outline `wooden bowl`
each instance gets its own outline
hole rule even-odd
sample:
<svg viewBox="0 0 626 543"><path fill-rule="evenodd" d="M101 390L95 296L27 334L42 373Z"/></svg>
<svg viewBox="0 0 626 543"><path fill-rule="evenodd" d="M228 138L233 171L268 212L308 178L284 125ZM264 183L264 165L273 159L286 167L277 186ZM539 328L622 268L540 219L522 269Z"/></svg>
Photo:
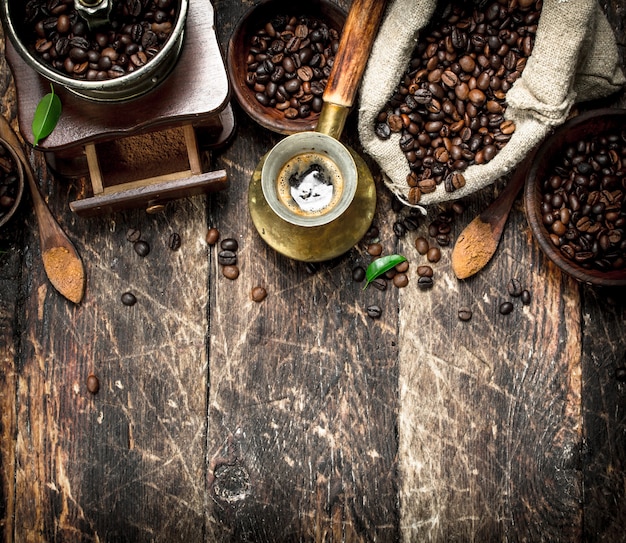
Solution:
<svg viewBox="0 0 626 543"><path fill-rule="evenodd" d="M319 113L312 113L305 118L287 119L283 112L271 106L263 106L257 101L254 90L246 82L246 75L248 71L247 59L250 48L250 40L265 24L278 15L300 16L307 15L324 22L330 27L341 33L347 14L331 1L325 0L314 0L306 2L294 2L290 0L264 0L247 11L237 24L229 40L227 59L227 67L233 92L242 109L255 121L266 129L285 135L316 129Z"/></svg>
<svg viewBox="0 0 626 543"><path fill-rule="evenodd" d="M591 136L594 142L603 134L612 133L622 134L620 146L626 148L626 110L616 109L599 109L583 113L569 120L554 131L539 148L527 176L524 195L525 211L533 234L545 255L564 272L581 282L590 285L611 287L626 286L626 268L603 270L583 266L567 256L552 241L547 228L544 224L541 206L544 192L543 185L551 175L555 165L560 164L567 147ZM624 193L622 207L624 211L626 204L626 176L624 176L612 190L618 190ZM622 239L626 241L626 227L620 226L617 230L621 231ZM622 155L622 170L625 166L626 158Z"/></svg>
<svg viewBox="0 0 626 543"><path fill-rule="evenodd" d="M14 195L12 195L14 201L11 207L4 214L0 215L0 228L4 226L11 218L15 213L19 206L23 194L25 181L23 168L20 160L15 151L9 143L2 139L0 139L0 145L3 149L3 157L13 162L14 168L17 175L16 186L16 191L14 188ZM0 187L2 186L2 182L0 179ZM4 175L4 169L1 174Z"/></svg>

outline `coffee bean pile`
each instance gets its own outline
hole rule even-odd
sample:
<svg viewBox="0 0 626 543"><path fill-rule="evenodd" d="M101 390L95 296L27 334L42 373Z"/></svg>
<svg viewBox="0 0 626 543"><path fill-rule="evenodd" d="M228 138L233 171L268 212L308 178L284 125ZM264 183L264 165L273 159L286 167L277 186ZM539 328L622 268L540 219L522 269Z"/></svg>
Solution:
<svg viewBox="0 0 626 543"><path fill-rule="evenodd" d="M4 146L0 144L0 219L11 211L15 204L19 188L19 176L17 166L12 157Z"/></svg>
<svg viewBox="0 0 626 543"><path fill-rule="evenodd" d="M322 21L312 17L304 16L297 17L287 15L275 17L253 35L247 57L246 83L255 93L256 100L263 106L270 107L281 113L286 119L307 118L313 113L320 113L323 103L322 98L339 44L339 33Z"/></svg>
<svg viewBox="0 0 626 543"><path fill-rule="evenodd" d="M238 278L239 274L239 269L237 265L237 252L239 247L236 239L232 238L225 238L220 243L220 251L218 254L218 262L222 268L222 274L228 279L234 280Z"/></svg>
<svg viewBox="0 0 626 543"><path fill-rule="evenodd" d="M453 192L466 184L462 173L469 165L489 163L510 139L515 130L514 122L504 119L506 93L521 74L532 51L542 2L519 1L514 9L507 0L495 0L479 11L471 2L449 4L421 35L408 67L391 99L377 117L375 131L379 138L388 139L392 133L400 133L399 145L409 164L410 172L406 180L409 187L408 198L410 204L417 204L423 194L432 193L442 182L446 191Z"/></svg>
<svg viewBox="0 0 626 543"><path fill-rule="evenodd" d="M23 41L32 49L32 54L57 71L72 78L91 81L96 80L100 81L118 78L141 68L159 53L171 35L177 16L177 0L122 0L114 3L109 17L110 25L91 31L74 6L74 0L29 0L25 7L25 21L27 28L32 29L32 43L27 39Z"/></svg>
<svg viewBox="0 0 626 543"><path fill-rule="evenodd" d="M542 184L542 200L541 205L542 219L552 242L568 260L584 268L602 271L619 270L626 268L626 129L597 136L589 136L566 148Z"/></svg>

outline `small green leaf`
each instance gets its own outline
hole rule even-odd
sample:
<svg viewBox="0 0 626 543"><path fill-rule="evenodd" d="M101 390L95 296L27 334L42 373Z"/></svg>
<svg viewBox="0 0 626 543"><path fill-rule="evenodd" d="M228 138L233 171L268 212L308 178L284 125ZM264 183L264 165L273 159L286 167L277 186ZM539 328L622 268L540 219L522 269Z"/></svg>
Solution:
<svg viewBox="0 0 626 543"><path fill-rule="evenodd" d="M37 145L40 140L48 136L54 129L60 117L62 108L60 99L54 92L53 86L51 84L51 92L45 95L40 101L37 106L32 123L32 130L34 137L34 145Z"/></svg>
<svg viewBox="0 0 626 543"><path fill-rule="evenodd" d="M406 260L404 256L396 254L388 255L377 259L370 263L366 271L366 282L364 289L375 279Z"/></svg>

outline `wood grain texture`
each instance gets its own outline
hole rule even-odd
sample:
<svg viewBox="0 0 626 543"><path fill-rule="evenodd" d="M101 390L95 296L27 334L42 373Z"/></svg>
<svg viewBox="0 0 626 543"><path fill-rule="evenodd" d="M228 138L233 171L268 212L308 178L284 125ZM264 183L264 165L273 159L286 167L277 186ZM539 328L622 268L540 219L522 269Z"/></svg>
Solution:
<svg viewBox="0 0 626 543"><path fill-rule="evenodd" d="M71 182L51 178L40 152L28 155L47 203L80 252L88 274L84 302L75 307L56 294L45 278L38 247L37 225L28 196L11 222L16 231L0 230L0 288L0 541L5 542L323 542L474 541L624 542L625 535L626 386L615 378L615 368L626 363L625 294L580 287L547 262L532 239L518 199L495 257L480 274L462 283L453 277L447 248L435 269L435 285L429 292L416 289L416 266L425 262L412 245L439 209L434 207L417 230L398 240L391 230L395 219L388 192L379 184L376 222L385 251L404 253L410 260L409 284L404 290L364 290L350 279L353 265L371 261L362 242L344 256L309 272L306 265L279 256L261 241L248 215L246 192L250 176L260 157L281 138L253 124L236 105L238 132L231 145L213 154L213 166L227 170L230 187L217 194L169 203L163 215L149 216L139 209L96 219L79 219L67 205L87 192L84 178ZM238 240L239 279L226 280L217 259L218 248L204 243L208 225ZM251 2L215 1L219 43L225 45L236 21ZM497 312L513 276L532 292L532 303L524 308L517 298L510 316ZM466 201L467 210L454 221L454 235L490 203L497 190L487 189ZM15 89L8 71L0 69L1 112L16 125ZM128 228L139 228L152 251L141 259L126 238ZM623 48L623 0L606 2ZM346 144L359 150L353 115L344 132ZM250 289L259 283L269 294L261 304L250 301ZM100 392L92 397L85 387L90 371L99 376ZM384 308L379 321L365 317L365 307L373 302ZM173 252L166 246L171 232L181 234L182 248ZM119 296L129 290L138 297L136 306L124 307ZM468 305L475 313L469 322L458 321L457 310Z"/></svg>
<svg viewBox="0 0 626 543"><path fill-rule="evenodd" d="M67 232L78 239L79 250L88 264L88 288L82 304L75 308L55 295L36 264L28 272L30 280L23 325L30 331L22 339L18 393L18 414L15 533L23 540L104 541L198 541L203 531L206 380L206 250L203 242L205 218L203 198L191 200L169 208L165 215L148 219L141 211L98 221L81 222L68 214L66 203L71 187L59 191L59 185L49 201L56 212L65 215ZM153 249L145 259L140 258L126 239L126 229L138 225ZM91 397L86 388L87 375L93 371L100 379L100 393ZM179 232L184 243L175 254L167 246L169 232ZM139 301L132 307L122 306L119 295L127 290L133 292ZM82 233L89 230L88 245Z"/></svg>
<svg viewBox="0 0 626 543"><path fill-rule="evenodd" d="M406 289L400 299L400 365L399 466L403 541L502 541L511 537L516 541L577 541L581 532L581 481L577 454L581 444L580 409L580 326L576 310L578 298L575 284L554 274L534 248L519 206L512 214L495 258L481 273L462 283L451 278L448 250L436 267L434 289L417 295ZM499 304L510 299L505 286L513 276L532 291L532 304L524 308L517 298L513 314L500 315ZM456 314L463 305L474 311L471 322L461 322ZM553 341L536 341L541 337L552 337ZM486 203L492 196L484 194Z"/></svg>

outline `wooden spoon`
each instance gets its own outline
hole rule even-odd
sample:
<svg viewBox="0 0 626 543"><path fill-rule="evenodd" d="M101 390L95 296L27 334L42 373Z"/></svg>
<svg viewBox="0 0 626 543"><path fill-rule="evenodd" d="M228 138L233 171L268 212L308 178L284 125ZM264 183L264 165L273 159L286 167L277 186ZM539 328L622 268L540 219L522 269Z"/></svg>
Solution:
<svg viewBox="0 0 626 543"><path fill-rule="evenodd" d="M35 181L32 169L25 155L19 139L5 118L0 115L0 136L6 140L14 149L22 163L29 187L31 192L38 224L41 250L44 267L49 280L56 290L67 299L77 304L82 300L85 286L85 274L82 261L74 246L53 216L40 193Z"/></svg>
<svg viewBox="0 0 626 543"><path fill-rule="evenodd" d="M527 169L530 163L532 152L516 169L508 183L496 199L478 216L469 223L458 237L452 252L451 258L452 268L457 278L462 279L468 278L480 271L490 260L496 251L507 220L514 202L525 182Z"/></svg>

